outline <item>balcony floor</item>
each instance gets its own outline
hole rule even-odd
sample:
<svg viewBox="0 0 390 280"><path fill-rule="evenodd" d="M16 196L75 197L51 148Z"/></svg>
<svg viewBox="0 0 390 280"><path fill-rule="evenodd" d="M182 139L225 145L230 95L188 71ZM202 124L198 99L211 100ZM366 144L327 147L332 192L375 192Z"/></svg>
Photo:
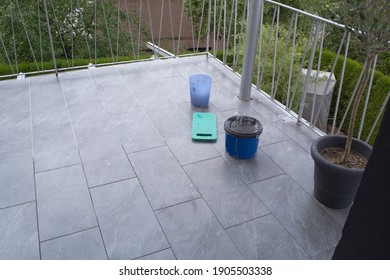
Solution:
<svg viewBox="0 0 390 280"><path fill-rule="evenodd" d="M339 239L348 210L332 210L321 205L312 197L313 181L313 163L309 153L311 141L319 136L306 126L295 127L294 118L254 89L250 103L238 100L240 78L212 58L206 60L205 55L185 58L152 61L61 73L58 80L54 74L24 79L0 82L0 259L273 259L330 259ZM213 82L209 108L202 110L215 113L218 121L218 139L216 143L196 143L191 141L192 113L200 109L191 106L189 94L188 76L202 72L213 77ZM259 119L264 128L257 156L250 160L235 160L225 152L223 122L236 113L249 115Z"/></svg>

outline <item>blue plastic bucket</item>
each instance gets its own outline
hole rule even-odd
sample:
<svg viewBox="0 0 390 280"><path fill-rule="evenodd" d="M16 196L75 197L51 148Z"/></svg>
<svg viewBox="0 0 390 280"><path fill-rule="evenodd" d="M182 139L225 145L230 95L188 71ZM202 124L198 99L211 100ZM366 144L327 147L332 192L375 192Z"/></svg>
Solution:
<svg viewBox="0 0 390 280"><path fill-rule="evenodd" d="M212 79L210 76L201 74L196 74L198 75L193 75L189 77L191 104L194 106L207 107L209 102L210 93L212 81Z"/></svg>
<svg viewBox="0 0 390 280"><path fill-rule="evenodd" d="M244 116L234 116L227 119L224 124L225 134L225 147L228 154L233 157L237 159L248 159L253 157L256 155L259 143L259 137L262 132L263 128L260 122L256 119L252 117Z"/></svg>

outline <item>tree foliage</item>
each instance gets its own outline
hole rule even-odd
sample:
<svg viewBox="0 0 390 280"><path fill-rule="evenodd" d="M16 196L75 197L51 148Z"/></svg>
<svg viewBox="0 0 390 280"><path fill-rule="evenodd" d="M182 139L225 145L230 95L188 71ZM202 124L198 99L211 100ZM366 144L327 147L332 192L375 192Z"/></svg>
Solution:
<svg viewBox="0 0 390 280"><path fill-rule="evenodd" d="M376 55L390 51L390 2L387 0L347 0L340 3L340 7L339 12L341 20L348 26L346 27L356 34L357 41L362 51L367 57L364 69L362 81L358 85L358 90L353 105L351 113L350 122L348 127L347 140L345 148L345 152L342 159L342 163L346 164L349 158L356 119L360 102L365 91L370 77L370 70L373 64Z"/></svg>
<svg viewBox="0 0 390 280"><path fill-rule="evenodd" d="M126 26L138 26L138 18L131 9L126 11L123 6L118 8L118 1L114 0L97 1L83 0L67 0L61 1L47 0L47 10L56 58L64 58L70 67L73 59L88 59L92 62L95 57L111 57L113 61L118 56L126 56L135 55L134 44L131 44L130 33ZM22 62L35 62L39 65L52 59L52 55L49 37L48 26L45 15L44 0L35 1L25 0L0 1L0 63L15 65Z"/></svg>
<svg viewBox="0 0 390 280"><path fill-rule="evenodd" d="M339 6L338 15L340 21L347 25L350 30L355 33L358 39L358 43L362 51L367 55L375 55L390 51L390 1L386 0L346 0L340 2Z"/></svg>

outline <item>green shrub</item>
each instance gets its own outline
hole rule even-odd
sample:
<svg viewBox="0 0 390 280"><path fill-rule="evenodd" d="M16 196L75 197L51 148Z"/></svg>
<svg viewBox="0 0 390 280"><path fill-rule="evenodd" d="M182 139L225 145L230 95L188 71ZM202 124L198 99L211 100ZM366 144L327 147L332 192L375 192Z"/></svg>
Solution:
<svg viewBox="0 0 390 280"><path fill-rule="evenodd" d="M367 137L371 128L374 123L380 108L385 100L387 94L390 89L390 76L385 75L379 71L375 71L374 76L373 83L368 104L361 136L364 141ZM348 104L361 71L363 67L363 64L351 59L347 58L343 84L341 93L338 113L336 121L336 126L339 126L345 111L346 111ZM341 74L344 58L343 56L339 56L334 73L337 81L334 91L329 118L330 118L329 122L332 123L335 110L338 92L340 84ZM330 51L325 50L322 55L321 62L321 69L325 71L330 71L336 56L336 54ZM363 97L359 108L357 120L354 132L354 136L357 136L360 126L362 113L364 108L367 92L367 90ZM341 130L346 132L349 121L349 114L347 114L346 120L345 120L341 129ZM375 140L378 130L379 125L374 131L369 142L372 145Z"/></svg>
<svg viewBox="0 0 390 280"><path fill-rule="evenodd" d="M375 71L374 78L361 135L361 139L365 141L373 125L381 107L390 89L390 76L385 75L379 71ZM340 97L339 108L336 123L336 127L339 125L346 110L351 96L363 66L363 64L353 59L347 58L342 91ZM329 124L332 124L336 105L338 91L340 84L341 74L344 57L340 55L334 73L337 81L335 87L329 117ZM328 50L324 50L321 59L321 69L324 71L331 71L336 55L335 53ZM266 69L267 75L263 77L262 89L270 94L272 74L272 67L273 59L269 58L267 62ZM281 102L285 103L288 74L288 71L282 71L282 75L281 80L285 82L279 85L278 93L276 99ZM354 135L357 136L360 126L361 118L367 93L364 94L358 113L357 123L355 127ZM297 110L301 92L299 87L294 98L293 110ZM380 120L369 141L370 145L374 143L379 128ZM232 66L233 60L232 52L229 52L226 59L227 65ZM346 131L349 121L349 113L346 118L340 131ZM302 56L298 54L296 58L294 71L296 71ZM296 72L292 78L292 83L291 87L293 87L296 80ZM289 60L286 56L286 65L283 66L283 69L288 69ZM223 57L222 51L219 51L217 56L221 61ZM255 67L255 73L253 83L256 83L257 67ZM318 68L315 62L313 69ZM238 72L242 66L240 61ZM318 61L318 51L315 60Z"/></svg>
<svg viewBox="0 0 390 280"><path fill-rule="evenodd" d="M73 59L73 65L71 60L67 61L66 59L57 59L56 61L58 69L67 68L72 66L76 67L79 66L85 66L90 63L94 63L94 60L86 59ZM38 71L36 63L26 62L18 63L18 67L16 69L16 64L12 66L15 73L17 69L19 73L21 72L26 73ZM0 64L0 76L3 76L13 74L11 67L7 64ZM42 63L38 63L39 69L49 70L54 69L54 64L52 60L50 61L46 61ZM111 57L103 57L101 58L97 58L97 64L101 64L113 62ZM119 56L118 59L119 62L124 61L130 61L135 60L133 56ZM147 52L142 52L144 53L140 53L140 59L146 59L151 57L151 53Z"/></svg>
<svg viewBox="0 0 390 280"><path fill-rule="evenodd" d="M385 53L380 55L379 54L376 68L380 71L386 75L390 75L390 53Z"/></svg>
<svg viewBox="0 0 390 280"><path fill-rule="evenodd" d="M288 92L288 78L290 71L290 57L292 49L290 40L286 52L281 72L281 76L277 84L277 77L282 61L283 53L288 32L288 28L283 25L279 26L278 34L275 78L272 82L273 74L275 41L273 36L267 53L268 34L271 32L271 25L264 23L263 27L263 31L260 67L259 68L258 48L256 51L253 80L253 84L257 85L261 72L264 72L259 87L265 92L271 95L272 93L272 89L276 90L275 99L284 104L286 104ZM292 71L292 76L290 88L290 98L293 91L300 68L300 64L302 59L303 53L307 40L304 35L298 32L294 55L294 61ZM293 102L292 107L293 112L298 110L302 88L299 83ZM237 72L242 74L242 67L245 45L244 43L241 44L241 49L236 50L239 54L239 60L237 64ZM229 49L226 59L226 63L232 68L234 50ZM222 61L222 51L218 51L217 57ZM264 58L267 51L266 63L264 65ZM241 42L245 42L245 33ZM274 26L272 32L276 31Z"/></svg>

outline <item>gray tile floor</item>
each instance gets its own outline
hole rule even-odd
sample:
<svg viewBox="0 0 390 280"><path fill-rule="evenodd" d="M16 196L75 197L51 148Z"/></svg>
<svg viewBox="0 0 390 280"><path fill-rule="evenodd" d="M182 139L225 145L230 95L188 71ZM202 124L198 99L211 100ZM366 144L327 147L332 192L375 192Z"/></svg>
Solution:
<svg viewBox="0 0 390 280"><path fill-rule="evenodd" d="M325 259L330 258L340 236L348 211L328 209L319 204L312 196L313 180L313 163L309 154L310 142L319 136L305 126L296 127L293 118L255 89L250 102L238 101L240 78L215 60L204 56L175 59L144 62L61 73L59 79L52 75L0 82L0 259ZM257 156L249 160L235 160L225 152L223 123L226 118L235 114L246 114L258 118L264 127ZM209 111L216 114L218 121L218 139L216 143L197 143L190 141L192 113L197 111ZM210 106L206 109L191 107L188 82L189 75L205 72L213 78Z"/></svg>

